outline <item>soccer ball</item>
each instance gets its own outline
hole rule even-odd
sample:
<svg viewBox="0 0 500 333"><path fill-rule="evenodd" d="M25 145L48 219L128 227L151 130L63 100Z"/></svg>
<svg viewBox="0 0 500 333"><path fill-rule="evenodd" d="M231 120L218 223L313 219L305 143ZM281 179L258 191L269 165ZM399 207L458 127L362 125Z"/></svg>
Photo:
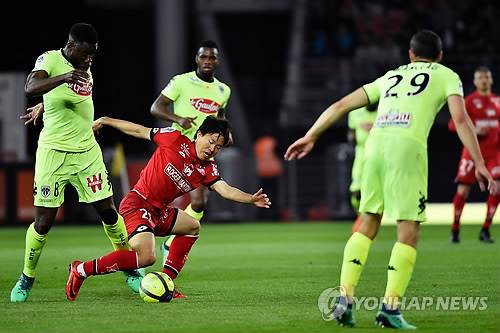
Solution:
<svg viewBox="0 0 500 333"><path fill-rule="evenodd" d="M152 303L163 302L168 302L172 299L174 291L174 283L172 279L166 274L162 272L150 272L143 278L140 284L140 288L139 293L142 299L146 302Z"/></svg>

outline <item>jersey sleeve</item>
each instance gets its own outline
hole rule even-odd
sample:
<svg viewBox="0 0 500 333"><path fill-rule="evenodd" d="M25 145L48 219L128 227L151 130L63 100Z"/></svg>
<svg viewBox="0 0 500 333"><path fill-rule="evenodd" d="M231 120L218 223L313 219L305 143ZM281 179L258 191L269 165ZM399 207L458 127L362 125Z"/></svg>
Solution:
<svg viewBox="0 0 500 333"><path fill-rule="evenodd" d="M174 142L181 134L180 131L177 130L171 127L166 127L164 128L152 128L150 133L150 137L152 141L153 141L159 146L168 146Z"/></svg>
<svg viewBox="0 0 500 333"><path fill-rule="evenodd" d="M211 161L211 165L207 167L207 171L205 179L202 182L202 184L209 188L211 191L210 187L218 181L222 179L219 174L217 166L215 162Z"/></svg>
<svg viewBox="0 0 500 333"><path fill-rule="evenodd" d="M452 95L459 95L463 97L464 96L463 91L463 86L459 76L454 72L450 70L450 72L446 75L445 80L445 93L446 97L448 97Z"/></svg>
<svg viewBox="0 0 500 333"><path fill-rule="evenodd" d="M226 109L231 93L229 86L225 85L224 84L225 94L225 99L221 106L222 109Z"/></svg>
<svg viewBox="0 0 500 333"><path fill-rule="evenodd" d="M166 87L162 90L161 94L166 97L173 101L177 100L182 90L180 86L181 84L181 80L179 76L177 75L170 80Z"/></svg>
<svg viewBox="0 0 500 333"><path fill-rule="evenodd" d="M50 77L53 65L53 58L49 52L44 52L46 53L41 54L37 59L34 67L32 71L33 72L42 70L48 73L49 77Z"/></svg>
<svg viewBox="0 0 500 333"><path fill-rule="evenodd" d="M369 101L369 104L372 104L380 100L380 84L383 77L381 77L376 80L370 83L363 86L363 90L364 89Z"/></svg>

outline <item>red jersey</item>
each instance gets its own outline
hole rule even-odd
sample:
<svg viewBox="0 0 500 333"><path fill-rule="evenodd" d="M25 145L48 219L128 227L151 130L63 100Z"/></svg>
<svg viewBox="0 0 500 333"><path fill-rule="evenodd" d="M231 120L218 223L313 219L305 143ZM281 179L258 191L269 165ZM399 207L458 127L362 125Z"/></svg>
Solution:
<svg viewBox="0 0 500 333"><path fill-rule="evenodd" d="M181 134L181 132L170 127L164 128L153 128L151 131L151 138L158 146L145 168L141 171L140 178L132 190L139 194L147 201L155 207L162 209L178 197L193 190L202 184L209 187L216 182L221 179L215 162L211 160L205 161L198 159L196 154L194 142L187 137Z"/></svg>
<svg viewBox="0 0 500 333"><path fill-rule="evenodd" d="M478 137L481 153L485 159L492 157L492 158L496 158L496 153L499 147L499 130L498 132L500 115L500 97L497 95L492 93L487 96L482 96L476 91L465 98L465 105L468 113L475 127L488 127L489 129L488 134ZM456 131L456 129L452 119L451 119L448 126L451 131ZM462 155L470 160L470 156L464 146Z"/></svg>

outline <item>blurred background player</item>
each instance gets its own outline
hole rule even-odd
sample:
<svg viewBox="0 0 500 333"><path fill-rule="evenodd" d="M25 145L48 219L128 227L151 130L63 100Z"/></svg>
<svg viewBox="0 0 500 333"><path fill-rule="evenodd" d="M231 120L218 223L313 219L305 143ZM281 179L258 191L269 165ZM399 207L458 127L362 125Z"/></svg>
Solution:
<svg viewBox="0 0 500 333"><path fill-rule="evenodd" d="M476 167L476 175L483 191L486 182L491 193L497 193L497 186L484 163L473 127L464 106L462 84L458 75L448 68L438 63L442 58L442 43L440 37L432 31L422 30L411 37L409 55L411 63L400 66L374 81L359 88L330 106L323 112L305 135L290 146L285 155L285 160L301 159L309 153L320 135L347 112L378 101L377 118L366 142L361 191L360 209L362 217L358 231L352 234L346 244L340 278L342 289L333 310L342 309L342 315L335 318L339 325L354 326L355 322L352 307L354 292L367 258L372 241L379 231L383 213L397 220L397 241L393 247L387 271L387 283L383 303L375 318L378 325L391 328L412 329L417 328L407 323L397 308L407 289L416 259L416 247L419 239L420 223L425 221L428 182L427 141L430 129L438 112L446 102L457 127L457 131L462 142L468 148Z"/></svg>
<svg viewBox="0 0 500 333"><path fill-rule="evenodd" d="M182 210L168 206L175 198L195 189L202 184L213 190L226 199L268 209L271 203L262 189L252 195L229 185L219 176L218 170L213 158L230 140L230 127L227 120L210 116L205 119L195 134L195 141L170 127L164 128L148 128L126 121L104 117L94 121L94 130L99 131L104 126L110 126L136 138L154 141L158 146L147 165L141 173L139 181L121 202L120 211L125 221L132 251L119 250L87 262L75 261L70 265L70 273L66 289L68 300L75 300L82 283L89 275L108 274L117 270L136 269L154 264L156 260L155 236L177 235L172 242L163 272L175 279L186 262L190 249L199 236L200 224L198 220L187 214ZM175 289L173 298L185 298Z"/></svg>
<svg viewBox="0 0 500 333"><path fill-rule="evenodd" d="M467 112L473 123L483 157L484 157L486 166L496 181L500 180L500 157L499 132L500 106L500 97L492 92L491 89L493 82L491 71L486 66L481 66L475 70L473 83L476 88L476 90L465 98L465 104ZM453 200L454 212L454 219L451 230L451 235L450 239L452 243L456 243L460 242L459 232L461 215L472 186L476 181L474 175L475 171L474 164L467 149L463 147L461 158L456 179L458 184L456 193ZM487 200L487 210L486 217L479 235L479 240L488 243L494 242L490 235L490 227L498 205L500 201L500 194L492 195L490 194ZM456 131L453 119L449 121L449 130Z"/></svg>
<svg viewBox="0 0 500 333"><path fill-rule="evenodd" d="M195 71L174 76L151 106L151 114L160 119L172 122L172 127L180 131L184 135L193 139L197 130L207 116L214 115L220 118L225 118L225 111L231 92L229 86L215 78L215 72L219 59L219 50L215 41L205 40L199 44L195 58L197 66ZM186 213L201 221L208 199L209 190L202 185L190 193L190 203L185 209ZM160 248L165 259L168 254L168 249L174 237L169 237L162 244ZM168 109L173 103L174 113ZM228 143L232 145L232 137Z"/></svg>
<svg viewBox="0 0 500 333"><path fill-rule="evenodd" d="M358 216L352 228L353 233L357 231L361 219L359 209L361 194L360 190L362 173L362 163L364 155L365 145L366 140L375 120L376 120L378 103L374 103L348 113L348 131L347 136L349 142L355 145L355 154L352 169L352 182L349 189L351 193L351 203L353 208Z"/></svg>
<svg viewBox="0 0 500 333"><path fill-rule="evenodd" d="M23 272L11 292L11 302L25 302L34 283L36 266L59 208L64 201L64 189L69 182L77 191L80 202L92 203L103 222L104 229L115 249L128 249L127 235L123 219L117 212L112 199L113 192L100 148L95 139L92 129L94 114L94 107L92 97L93 77L89 69L98 45L97 32L90 24L78 23L71 27L67 43L63 49L48 51L39 56L32 72L28 75L25 87L26 97L43 96L44 112L44 126L39 136L35 167L34 188L35 221L29 227L26 233L25 255ZM27 119L26 124L39 119L41 111L32 111L22 118ZM139 278L128 283L138 291Z"/></svg>

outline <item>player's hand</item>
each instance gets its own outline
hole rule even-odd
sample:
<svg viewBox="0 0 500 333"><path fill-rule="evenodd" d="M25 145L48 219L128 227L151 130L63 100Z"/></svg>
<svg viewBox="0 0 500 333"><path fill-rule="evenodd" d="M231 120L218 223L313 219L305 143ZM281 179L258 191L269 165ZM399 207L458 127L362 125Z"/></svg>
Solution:
<svg viewBox="0 0 500 333"><path fill-rule="evenodd" d="M95 135L99 135L99 131L104 127L103 120L106 117L101 117L93 122L93 124L92 129Z"/></svg>
<svg viewBox="0 0 500 333"><path fill-rule="evenodd" d="M304 157L313 149L315 142L312 137L306 136L304 136L296 141L291 145L290 145L285 154L284 157L285 160L294 160L295 158L300 159Z"/></svg>
<svg viewBox="0 0 500 333"><path fill-rule="evenodd" d="M181 118L179 122L178 123L182 128L187 130L188 129L196 125L195 118L196 120L197 116L195 117L189 117Z"/></svg>
<svg viewBox="0 0 500 333"><path fill-rule="evenodd" d="M65 82L70 83L76 84L80 86L83 86L89 82L89 78L90 78L89 74L85 71L80 69L74 69L73 71L66 73L66 75Z"/></svg>
<svg viewBox="0 0 500 333"><path fill-rule="evenodd" d="M34 126L36 126L38 121L40 120L41 121L43 117L44 108L43 107L43 103L40 103L36 105L28 108L27 109L27 114L20 116L20 119L27 119L24 124L24 125L28 125L29 123L33 123Z"/></svg>
<svg viewBox="0 0 500 333"><path fill-rule="evenodd" d="M267 194L263 193L263 189L261 187L257 192L252 195L252 203L256 206L262 208L270 208L271 203L272 204L267 196Z"/></svg>
<svg viewBox="0 0 500 333"><path fill-rule="evenodd" d="M495 195L499 193L500 189L500 184L499 182L494 180L487 168L486 168L484 164L480 164L482 165L475 166L475 175L481 190L484 192L487 188L491 195Z"/></svg>

